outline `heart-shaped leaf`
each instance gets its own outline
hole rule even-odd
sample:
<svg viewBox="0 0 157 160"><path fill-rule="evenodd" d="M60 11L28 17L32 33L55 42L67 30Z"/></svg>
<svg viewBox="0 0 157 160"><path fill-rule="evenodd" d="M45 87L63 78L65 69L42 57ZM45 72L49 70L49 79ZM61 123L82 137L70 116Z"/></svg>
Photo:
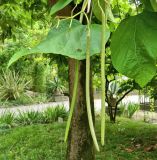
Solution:
<svg viewBox="0 0 157 160"><path fill-rule="evenodd" d="M72 21L72 25L70 27L70 21L68 20L64 20L60 22L59 27L54 26L49 32L45 40L43 40L40 44L35 47L31 49L25 49L18 52L13 55L9 62L9 65L16 61L23 56L28 55L34 53L47 53L60 54L72 58L76 59L81 60L86 58L86 53L87 27L86 25L82 25L79 21L75 20ZM91 56L93 55L101 52L101 27L102 29L101 25L93 24L90 26L91 34L91 48L90 53L91 51ZM109 29L107 32L106 30L106 43L110 35Z"/></svg>
<svg viewBox="0 0 157 160"><path fill-rule="evenodd" d="M156 69L157 47L157 13L153 12L145 12L143 13L133 17L131 17L121 22L121 23L113 35L111 41L111 53L113 64L118 71L127 76L136 80L136 82L140 84L142 87L146 85L156 73Z"/></svg>

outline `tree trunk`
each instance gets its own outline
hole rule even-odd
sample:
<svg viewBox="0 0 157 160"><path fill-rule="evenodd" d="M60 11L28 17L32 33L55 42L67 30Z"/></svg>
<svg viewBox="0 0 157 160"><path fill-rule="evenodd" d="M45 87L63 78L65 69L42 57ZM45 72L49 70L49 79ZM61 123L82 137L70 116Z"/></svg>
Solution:
<svg viewBox="0 0 157 160"><path fill-rule="evenodd" d="M109 112L110 122L115 123L116 121L117 110L117 106L110 106L112 105L108 106Z"/></svg>
<svg viewBox="0 0 157 160"><path fill-rule="evenodd" d="M110 122L114 122L113 110L111 105L109 105L108 108L108 113L110 118Z"/></svg>
<svg viewBox="0 0 157 160"><path fill-rule="evenodd" d="M115 123L116 119L117 111L117 102L116 98L113 97L113 95L109 95L111 96L107 99L109 100L108 105L109 114L110 120L111 122Z"/></svg>
<svg viewBox="0 0 157 160"><path fill-rule="evenodd" d="M69 137L67 149L67 154L66 159L69 160L94 160L95 158L93 142L90 132L88 121L86 105L85 85L85 80L86 74L85 76L86 70L86 66L85 61L81 61L80 63L79 74L79 82L78 87L77 102L75 108L74 114L73 115L71 127ZM69 59L69 76L70 102L71 102L73 90L74 79L75 67L74 68L75 64L76 61L72 59ZM91 101L92 113L94 116L94 104L92 90L91 88Z"/></svg>
<svg viewBox="0 0 157 160"><path fill-rule="evenodd" d="M71 123L71 127L68 139L67 152L66 159L69 160L95 160L95 155L93 141L90 132L88 121L86 105L85 83L86 65L85 60L80 62L79 75L79 81L78 88L77 101L73 115L72 121ZM73 91L74 80L75 68L75 62L77 62L73 59L69 59L69 92L70 104L72 99ZM69 5L57 13L57 15L66 16L70 16L71 14L72 7ZM91 105L93 117L93 121L94 119L94 102L92 90L91 88ZM51 6L57 2L57 0L49 0L49 2L50 6Z"/></svg>

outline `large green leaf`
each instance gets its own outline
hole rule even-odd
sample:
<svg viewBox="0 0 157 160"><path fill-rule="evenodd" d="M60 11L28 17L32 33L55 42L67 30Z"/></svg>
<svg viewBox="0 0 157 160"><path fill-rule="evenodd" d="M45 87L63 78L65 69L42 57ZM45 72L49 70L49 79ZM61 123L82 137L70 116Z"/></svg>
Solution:
<svg viewBox="0 0 157 160"><path fill-rule="evenodd" d="M54 4L51 9L50 14L51 15L55 14L56 12L62 9L66 6L71 2L73 1L71 0L58 0L57 3Z"/></svg>
<svg viewBox="0 0 157 160"><path fill-rule="evenodd" d="M87 26L83 25L76 20L73 20L71 27L70 26L70 21L68 20L63 20L62 22L61 20L59 27L54 26L49 32L45 40L44 40L37 46L31 49L25 49L15 53L9 62L9 65L16 61L23 56L28 55L34 53L48 53L59 54L70 57L76 59L81 60L86 58L86 40L87 34L86 36ZM101 41L101 25L94 24L90 26L91 32L91 56L95 54L100 53ZM106 41L107 41L110 35L110 31L106 31Z"/></svg>
<svg viewBox="0 0 157 160"><path fill-rule="evenodd" d="M145 12L143 13L133 17L131 17L121 22L121 23L113 35L111 40L111 44L112 58L113 64L118 71L127 76L134 79L142 86L146 85L156 73L156 69L157 47L157 13L153 12Z"/></svg>

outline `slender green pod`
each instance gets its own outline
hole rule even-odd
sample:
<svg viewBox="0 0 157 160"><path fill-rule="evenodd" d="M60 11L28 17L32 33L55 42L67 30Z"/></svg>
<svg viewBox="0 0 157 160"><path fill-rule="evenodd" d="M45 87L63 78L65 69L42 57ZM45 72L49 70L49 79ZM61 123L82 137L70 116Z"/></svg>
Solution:
<svg viewBox="0 0 157 160"><path fill-rule="evenodd" d="M101 48L101 86L102 90L101 95L101 143L104 147L105 141L104 143L105 135L105 38L106 22L106 17L103 11L102 13L102 33Z"/></svg>
<svg viewBox="0 0 157 160"><path fill-rule="evenodd" d="M70 127L71 122L73 113L74 111L75 106L76 102L76 100L78 89L79 73L79 60L76 60L75 69L75 77L74 81L73 94L71 103L70 110L67 122L65 133L64 141L66 142L68 138ZM83 19L83 13L86 8L87 4L88 4L87 1L88 0L84 0L81 11L79 14L80 14L80 23L82 23Z"/></svg>
<svg viewBox="0 0 157 160"><path fill-rule="evenodd" d="M86 98L87 112L89 124L89 129L90 127L91 134L93 141L94 144L97 151L100 151L96 136L95 132L94 127L92 116L91 110L90 97L90 31L89 22L88 18L86 14L84 14L85 15L88 22L87 35L87 40L86 57ZM75 67L75 77L74 84L73 95L70 109L70 113L68 119L66 128L64 141L66 142L67 140L70 128L71 121L72 117L76 102L77 93L78 89L79 71L79 62L77 59ZM83 9L84 11L88 3L87 2L89 1L85 0L83 5ZM83 16L83 14L82 13L80 16L80 21L82 24Z"/></svg>
<svg viewBox="0 0 157 160"><path fill-rule="evenodd" d="M94 127L92 116L91 110L90 97L90 29L88 26L87 35L87 41L86 56L86 98L87 112L89 124L90 129L91 133L91 135L93 139L94 144L97 151L100 151L96 136L95 132Z"/></svg>
<svg viewBox="0 0 157 160"><path fill-rule="evenodd" d="M107 18L106 11L105 13L100 4L100 1L98 0L98 5L101 11L102 17L102 30L101 45L101 86L102 90L101 95L101 143L103 147L105 144L105 88L106 90L105 83L105 42L106 44L105 39L105 33L107 25ZM106 7L105 10L107 10ZM107 3L109 2L104 2Z"/></svg>
<svg viewBox="0 0 157 160"><path fill-rule="evenodd" d="M76 60L75 69L75 77L73 90L73 94L71 103L70 110L67 122L65 133L64 141L66 142L67 140L70 128L70 126L72 118L73 112L75 107L77 94L78 88L79 74L79 62L80 61Z"/></svg>

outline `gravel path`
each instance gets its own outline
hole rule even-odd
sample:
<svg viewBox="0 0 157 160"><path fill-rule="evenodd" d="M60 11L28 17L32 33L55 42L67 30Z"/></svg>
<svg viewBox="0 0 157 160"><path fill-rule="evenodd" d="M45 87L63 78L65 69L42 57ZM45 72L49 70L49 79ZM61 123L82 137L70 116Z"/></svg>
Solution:
<svg viewBox="0 0 157 160"><path fill-rule="evenodd" d="M67 109L65 110L69 110L69 101L63 101L61 102L53 102L41 104L37 104L24 106L17 106L9 108L0 108L0 114L1 114L7 111L8 112L12 112L16 114L20 113L18 112L21 111L19 112L34 111L38 111L40 112L44 110L49 107L54 107L58 105L65 105L63 106ZM101 100L100 99L96 99L95 101L94 99L95 109L97 111L101 110L100 109L101 104Z"/></svg>
<svg viewBox="0 0 157 160"><path fill-rule="evenodd" d="M69 109L69 101L67 100L60 100L60 102L54 102L43 104L38 104L23 106L15 106L8 108L1 108L0 106L0 114L1 114L6 111L15 112L16 115L18 112L19 111L23 111L23 112L32 110L35 111L42 111L48 107L52 106L53 107L57 105L64 105L67 110ZM136 96L126 96L124 100L123 99L123 103L130 102L138 103L138 98L139 100L138 96L134 95ZM99 112L100 111L101 101L100 99L96 99L94 100L95 110Z"/></svg>
<svg viewBox="0 0 157 160"><path fill-rule="evenodd" d="M20 110L20 112L33 111L37 111L41 112L47 108L50 107L54 107L58 105L64 105L67 111L68 109L69 111L69 101L62 101L60 102L53 102L42 104L37 104L25 106L17 106L9 108L0 108L0 114L1 114L7 111L7 112L11 112L17 114L19 113ZM145 120L147 122L157 124L157 113L155 112L144 111L140 110L141 111L138 111L134 114L133 119L136 120L140 120L144 121ZM100 111L101 101L100 99L95 99L94 101L95 107L95 111L98 112ZM124 100L124 102L128 101L128 98Z"/></svg>
<svg viewBox="0 0 157 160"><path fill-rule="evenodd" d="M44 110L49 107L54 107L58 105L64 105L67 110L68 110L69 106L69 102L68 101L64 101L62 102L53 102L41 104L37 104L24 106L17 106L9 108L0 108L0 114L3 114L5 112L11 112L17 114L20 112L33 111L38 111L40 112Z"/></svg>

